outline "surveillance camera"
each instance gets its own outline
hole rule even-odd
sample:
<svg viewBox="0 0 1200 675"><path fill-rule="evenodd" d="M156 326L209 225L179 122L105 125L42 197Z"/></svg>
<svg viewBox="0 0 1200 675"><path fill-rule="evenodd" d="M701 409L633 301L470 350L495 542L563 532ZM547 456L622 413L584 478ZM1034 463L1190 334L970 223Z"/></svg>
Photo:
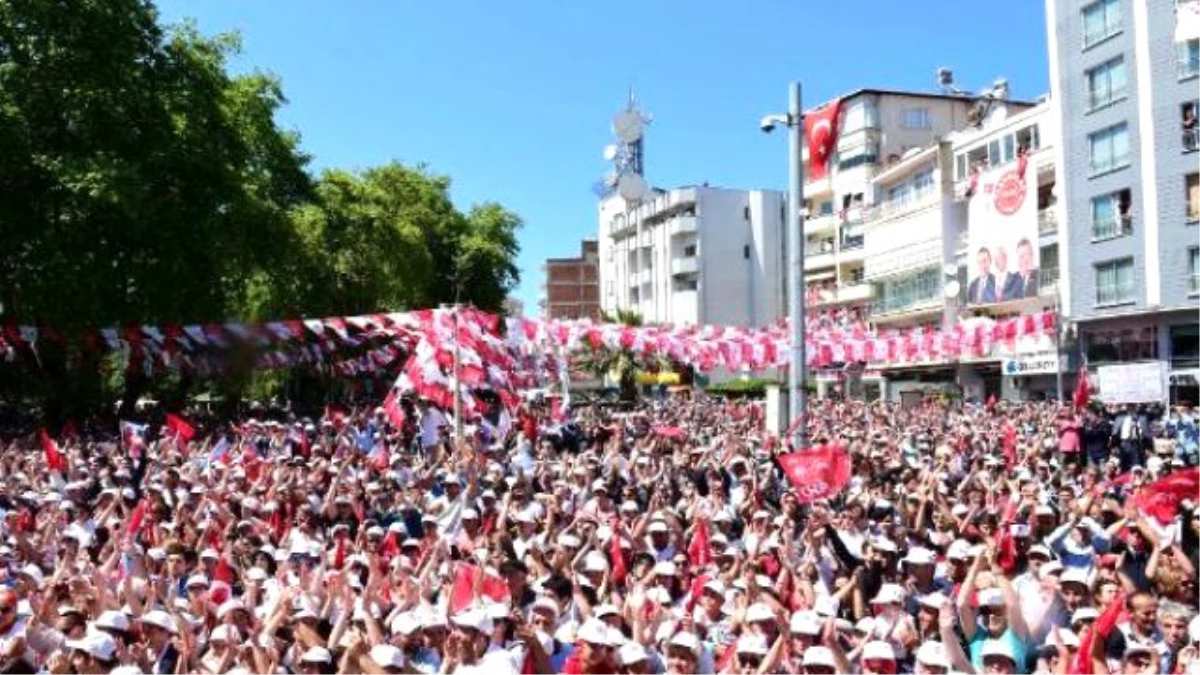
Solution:
<svg viewBox="0 0 1200 675"><path fill-rule="evenodd" d="M760 127L763 132L768 134L775 130L776 120L771 116L765 116L760 121Z"/></svg>

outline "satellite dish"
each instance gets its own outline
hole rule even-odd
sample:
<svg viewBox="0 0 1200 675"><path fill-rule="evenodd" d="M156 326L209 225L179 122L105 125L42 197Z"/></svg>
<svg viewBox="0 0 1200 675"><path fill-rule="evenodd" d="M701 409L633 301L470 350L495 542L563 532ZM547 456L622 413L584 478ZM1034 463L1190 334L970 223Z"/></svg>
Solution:
<svg viewBox="0 0 1200 675"><path fill-rule="evenodd" d="M633 202L640 201L648 192L648 186L645 180L640 175L629 173L621 175L617 183L617 189L622 198L628 201Z"/></svg>
<svg viewBox="0 0 1200 675"><path fill-rule="evenodd" d="M618 114L614 119L612 123L612 131L615 136L623 142L628 143L633 143L641 138L644 125L644 123L641 115L635 111L629 110Z"/></svg>
<svg viewBox="0 0 1200 675"><path fill-rule="evenodd" d="M610 144L604 148L603 156L606 161L611 161L615 159L618 153L618 149L616 145Z"/></svg>
<svg viewBox="0 0 1200 675"><path fill-rule="evenodd" d="M943 268L943 272L945 276L956 276L958 272L958 266L953 263L947 263Z"/></svg>
<svg viewBox="0 0 1200 675"><path fill-rule="evenodd" d="M949 299L952 299L958 297L961 289L960 283L956 280L951 280L944 286L944 296Z"/></svg>

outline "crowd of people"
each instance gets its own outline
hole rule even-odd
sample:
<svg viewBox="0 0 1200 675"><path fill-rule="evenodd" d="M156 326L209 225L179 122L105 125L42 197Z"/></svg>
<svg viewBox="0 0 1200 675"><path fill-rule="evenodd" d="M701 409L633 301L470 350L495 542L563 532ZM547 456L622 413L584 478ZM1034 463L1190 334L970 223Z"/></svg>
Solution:
<svg viewBox="0 0 1200 675"><path fill-rule="evenodd" d="M778 460L788 442L767 432L753 405L685 396L617 412L524 404L509 424L465 424L457 437L446 415L418 403L402 422L383 408L155 429L139 432L26 434L2 443L0 506L0 671L53 673L996 673L1027 672L1200 673L1197 574L1200 515L1195 494L1142 509L1145 487L1197 470L1196 413L1189 407L1099 410L1082 414L1053 403L921 404L814 401L807 434L810 444L842 447L852 463L849 481L832 498L810 501L790 483Z"/></svg>

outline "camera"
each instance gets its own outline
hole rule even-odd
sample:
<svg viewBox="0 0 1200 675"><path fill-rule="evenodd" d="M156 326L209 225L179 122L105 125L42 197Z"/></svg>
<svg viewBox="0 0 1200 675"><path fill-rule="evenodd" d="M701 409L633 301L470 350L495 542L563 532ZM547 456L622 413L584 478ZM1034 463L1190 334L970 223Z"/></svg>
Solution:
<svg viewBox="0 0 1200 675"><path fill-rule="evenodd" d="M770 133L774 131L776 124L776 120L771 116L765 116L760 121L760 127L763 133Z"/></svg>

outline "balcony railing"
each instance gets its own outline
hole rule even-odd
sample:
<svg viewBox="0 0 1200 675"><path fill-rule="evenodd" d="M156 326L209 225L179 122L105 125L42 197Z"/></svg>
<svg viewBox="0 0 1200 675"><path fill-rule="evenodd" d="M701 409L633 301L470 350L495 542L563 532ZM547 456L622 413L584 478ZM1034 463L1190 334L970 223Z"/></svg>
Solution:
<svg viewBox="0 0 1200 675"><path fill-rule="evenodd" d="M1051 208L1043 209L1038 212L1038 225L1039 235L1045 236L1055 234L1058 226L1055 209Z"/></svg>
<svg viewBox="0 0 1200 675"><path fill-rule="evenodd" d="M1200 130L1194 127L1190 129L1183 129L1181 136L1182 147L1184 152L1192 152L1200 148Z"/></svg>
<svg viewBox="0 0 1200 675"><path fill-rule="evenodd" d="M1098 239L1106 239L1130 235L1133 233L1132 216L1128 215L1119 215L1095 221L1092 226L1093 238Z"/></svg>
<svg viewBox="0 0 1200 675"><path fill-rule="evenodd" d="M1060 278L1060 269L1055 265L1054 267L1042 267L1039 279L1039 293L1043 295L1052 295L1057 292Z"/></svg>
<svg viewBox="0 0 1200 675"><path fill-rule="evenodd" d="M805 247L805 258L810 258L825 255L830 255L834 253L834 240L829 239L818 242L807 241Z"/></svg>
<svg viewBox="0 0 1200 675"><path fill-rule="evenodd" d="M864 246L864 235L860 234L855 235L843 236L841 240L840 250L845 251L859 249Z"/></svg>
<svg viewBox="0 0 1200 675"><path fill-rule="evenodd" d="M871 304L872 314L877 315L921 309L939 304L940 298L936 292L930 295L910 296L896 296L888 297L877 300Z"/></svg>

